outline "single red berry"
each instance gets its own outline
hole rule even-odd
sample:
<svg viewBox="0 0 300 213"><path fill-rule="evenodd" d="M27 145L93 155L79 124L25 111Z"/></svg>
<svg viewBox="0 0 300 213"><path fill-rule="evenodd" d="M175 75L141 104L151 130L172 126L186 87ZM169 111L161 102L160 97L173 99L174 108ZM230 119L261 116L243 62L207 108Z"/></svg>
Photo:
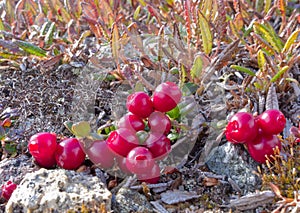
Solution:
<svg viewBox="0 0 300 213"><path fill-rule="evenodd" d="M151 132L155 132L162 133L167 135L170 132L171 128L171 122L168 116L162 112L156 111L152 113L151 113L148 119L148 123Z"/></svg>
<svg viewBox="0 0 300 213"><path fill-rule="evenodd" d="M43 133L38 133L32 136L29 141L28 146L29 151L39 165L46 168L50 168L55 166L56 164L55 157L55 153L57 145L57 143L56 134L54 133L42 132Z"/></svg>
<svg viewBox="0 0 300 213"><path fill-rule="evenodd" d="M106 142L108 147L115 153L124 157L126 157L129 152L129 151L138 146L139 142L135 132L130 129L125 128L121 128L111 132Z"/></svg>
<svg viewBox="0 0 300 213"><path fill-rule="evenodd" d="M269 134L277 134L281 133L284 129L286 123L286 119L282 112L278 110L274 109L269 109L271 110L267 110L257 117L257 123L259 127L260 128L261 128L264 133Z"/></svg>
<svg viewBox="0 0 300 213"><path fill-rule="evenodd" d="M155 184L159 181L160 177L160 167L156 164L158 163L154 163L153 167L149 169L149 170L144 173L137 174L137 179L142 182L150 183L151 184Z"/></svg>
<svg viewBox="0 0 300 213"><path fill-rule="evenodd" d="M55 154L55 158L58 166L64 169L70 170L77 169L84 162L85 158L85 154L80 145L79 141L75 138L69 138L62 141L57 145L57 149Z"/></svg>
<svg viewBox="0 0 300 213"><path fill-rule="evenodd" d="M85 152L91 161L96 165L103 169L107 169L112 167L114 164L114 160L115 156L113 152L109 149L105 140L97 140L93 142L90 147L85 150Z"/></svg>
<svg viewBox="0 0 300 213"><path fill-rule="evenodd" d="M128 110L132 113L140 117L141 118L147 118L153 111L153 104L149 96L149 95L144 92L135 92L127 97L127 100L126 105Z"/></svg>
<svg viewBox="0 0 300 213"><path fill-rule="evenodd" d="M139 116L129 113L125 115L118 121L118 128L130 128L135 131L137 131L144 130L145 126L145 125L143 121Z"/></svg>
<svg viewBox="0 0 300 213"><path fill-rule="evenodd" d="M126 158L126 165L129 171L135 174L138 174L145 173L150 170L151 170L154 165L153 155L152 154L148 148L140 146L136 147L129 152Z"/></svg>
<svg viewBox="0 0 300 213"><path fill-rule="evenodd" d="M267 159L266 156L269 157L272 155L274 155L274 148L277 146L281 151L281 143L279 139L276 135L270 135L266 134L263 132L261 132L254 140L254 141L247 143L248 151L252 158L256 161L260 163L265 163Z"/></svg>
<svg viewBox="0 0 300 213"><path fill-rule="evenodd" d="M180 100L182 96L182 94L179 88L175 83L171 82L165 82L159 85L158 85L153 94L153 99L152 99L154 107L157 111L163 112L167 112L171 110L176 107Z"/></svg>
<svg viewBox="0 0 300 213"><path fill-rule="evenodd" d="M8 181L3 185L2 185L1 189L2 187L2 195L1 193L2 197L6 200L9 200L13 192L17 187L17 184L16 184L9 180L10 181Z"/></svg>
<svg viewBox="0 0 300 213"><path fill-rule="evenodd" d="M164 135L160 133L156 133L152 132L154 133L149 134L149 136L145 142L146 146L151 152L153 156L154 159L157 160L164 159L162 158L166 157L171 150L171 143L169 138L168 138Z"/></svg>
<svg viewBox="0 0 300 213"><path fill-rule="evenodd" d="M230 118L226 128L225 133L227 140L233 143L245 143L250 142L255 139L258 133L258 127L254 118L251 113L243 112L238 112Z"/></svg>

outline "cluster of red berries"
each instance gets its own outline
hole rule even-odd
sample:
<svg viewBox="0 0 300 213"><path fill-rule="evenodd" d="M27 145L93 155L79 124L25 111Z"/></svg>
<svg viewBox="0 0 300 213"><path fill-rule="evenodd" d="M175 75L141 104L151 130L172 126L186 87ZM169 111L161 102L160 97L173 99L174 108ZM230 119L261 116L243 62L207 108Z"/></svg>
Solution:
<svg viewBox="0 0 300 213"><path fill-rule="evenodd" d="M41 132L43 133L38 133L32 136L29 141L28 146L29 151L39 165L45 168L52 168L56 165L62 168L70 170L76 169L82 164L85 159L86 155L82 149L79 142L76 138L68 138L64 139L59 143L57 143L57 138L55 133Z"/></svg>
<svg viewBox="0 0 300 213"><path fill-rule="evenodd" d="M2 197L6 200L10 200L9 199L11 196L13 192L17 187L17 184L16 184L9 180L10 181L8 181L3 185L2 185L1 189L1 193L0 193Z"/></svg>
<svg viewBox="0 0 300 213"><path fill-rule="evenodd" d="M122 169L131 173L136 174L138 179L144 181L151 183L159 181L160 171L157 161L166 157L171 150L171 141L167 136L171 129L171 121L165 113L175 108L181 99L182 94L178 86L172 82L165 82L157 86L151 97L146 92L136 92L128 96L127 99L126 106L129 112L120 119L117 125L117 130L111 132L106 141L108 148L117 156L117 160L121 162L119 166Z"/></svg>
<svg viewBox="0 0 300 213"><path fill-rule="evenodd" d="M247 148L249 153L254 160L260 163L265 163L268 157L274 154L274 150L277 146L280 151L281 147L281 143L277 135L281 133L285 127L286 121L285 117L281 111L274 109L270 109L255 117L251 113L243 112L239 112L232 116L229 121L226 128L225 133L227 140L235 144L239 143L241 144L245 144Z"/></svg>

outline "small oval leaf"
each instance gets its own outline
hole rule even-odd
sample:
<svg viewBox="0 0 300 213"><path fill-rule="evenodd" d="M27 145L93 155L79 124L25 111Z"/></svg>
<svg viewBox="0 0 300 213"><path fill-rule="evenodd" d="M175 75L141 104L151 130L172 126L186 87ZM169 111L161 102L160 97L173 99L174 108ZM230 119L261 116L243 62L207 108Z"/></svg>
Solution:
<svg viewBox="0 0 300 213"><path fill-rule="evenodd" d="M85 121L81 121L81 122L76 123L72 125L72 130L75 136L80 137L86 137L90 135L91 129L89 122Z"/></svg>

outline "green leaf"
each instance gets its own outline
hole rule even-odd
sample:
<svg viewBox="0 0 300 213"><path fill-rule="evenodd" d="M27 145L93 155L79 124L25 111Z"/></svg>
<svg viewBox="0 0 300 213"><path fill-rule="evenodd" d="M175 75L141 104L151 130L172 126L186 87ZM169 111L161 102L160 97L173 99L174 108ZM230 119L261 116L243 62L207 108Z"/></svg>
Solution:
<svg viewBox="0 0 300 213"><path fill-rule="evenodd" d="M165 113L172 119L176 119L180 117L180 110L178 106L177 106L171 110Z"/></svg>
<svg viewBox="0 0 300 213"><path fill-rule="evenodd" d="M17 152L16 145L15 144L5 143L5 149L7 153L12 154L16 153Z"/></svg>
<svg viewBox="0 0 300 213"><path fill-rule="evenodd" d="M258 12L262 12L264 3L264 0L256 0L255 3L255 10Z"/></svg>
<svg viewBox="0 0 300 213"><path fill-rule="evenodd" d="M207 19L211 16L213 1L211 0L204 0L201 6L202 7L201 11L205 16Z"/></svg>
<svg viewBox="0 0 300 213"><path fill-rule="evenodd" d="M15 43L15 44L26 52L30 54L42 57L45 57L46 55L46 51L35 45L28 42L27 42L20 40L16 40L12 42Z"/></svg>
<svg viewBox="0 0 300 213"><path fill-rule="evenodd" d="M257 40L261 47L264 51L265 52L269 55L274 55L276 51L275 50L271 45L260 36L259 35L255 33L251 33L252 36Z"/></svg>
<svg viewBox="0 0 300 213"><path fill-rule="evenodd" d="M277 46L281 51L283 47L283 43L277 32L275 31L272 25L268 22L267 23L266 21L265 26L268 31L272 36L274 40L276 46Z"/></svg>
<svg viewBox="0 0 300 213"><path fill-rule="evenodd" d="M3 22L1 18L0 21L0 29L1 31L5 31L4 23Z"/></svg>
<svg viewBox="0 0 300 213"><path fill-rule="evenodd" d="M52 22L45 36L45 42L47 45L51 45L53 41L53 38L54 32L56 28L55 24L56 23Z"/></svg>
<svg viewBox="0 0 300 213"><path fill-rule="evenodd" d="M283 44L282 46L282 42L276 33L271 25L267 23L265 23L265 25L255 22L253 27L255 32L259 35L267 42L272 46L275 51L279 53L281 51Z"/></svg>
<svg viewBox="0 0 300 213"><path fill-rule="evenodd" d="M203 65L202 57L199 55L197 55L194 60L193 65L191 69L191 74L192 78L200 78L200 76L202 71Z"/></svg>
<svg viewBox="0 0 300 213"><path fill-rule="evenodd" d="M144 0L138 0L140 4L144 7L146 6L146 4Z"/></svg>
<svg viewBox="0 0 300 213"><path fill-rule="evenodd" d="M81 122L76 123L72 125L72 131L73 131L75 136L80 137L86 137L90 135L91 129L89 122L85 121L81 121Z"/></svg>
<svg viewBox="0 0 300 213"><path fill-rule="evenodd" d="M237 70L241 72L243 72L251 76L255 76L255 73L249 69L248 68L237 65L231 65L230 68Z"/></svg>
<svg viewBox="0 0 300 213"><path fill-rule="evenodd" d="M66 128L73 134L74 134L73 129L72 131L73 122L69 121L66 121L63 123Z"/></svg>
<svg viewBox="0 0 300 213"><path fill-rule="evenodd" d="M177 133L170 133L170 135L169 133L167 137L172 141L174 141L178 139L179 138L179 134Z"/></svg>
<svg viewBox="0 0 300 213"><path fill-rule="evenodd" d="M200 11L198 11L198 22L200 27L202 42L203 47L203 51L207 54L209 54L211 52L212 48L212 35L210 29L209 23Z"/></svg>
<svg viewBox="0 0 300 213"><path fill-rule="evenodd" d="M186 82L188 83L184 83L182 87L182 90L183 96L187 96L191 95L195 93L199 87L200 86L196 84L191 82Z"/></svg>
<svg viewBox="0 0 300 213"><path fill-rule="evenodd" d="M2 52L0 52L0 57L4 58L2 59L17 60L19 58L23 57L23 56L10 53Z"/></svg>
<svg viewBox="0 0 300 213"><path fill-rule="evenodd" d="M271 80L271 82L275 82L276 81L280 78L281 78L284 73L288 70L289 70L290 67L289 66L285 66L280 70L278 70L280 71L276 73Z"/></svg>
<svg viewBox="0 0 300 213"><path fill-rule="evenodd" d="M269 11L269 10L271 7L272 0L265 0L264 12L266 15Z"/></svg>
<svg viewBox="0 0 300 213"><path fill-rule="evenodd" d="M45 22L42 26L40 31L40 35L45 35L48 31L52 23L53 22L47 21L49 22Z"/></svg>
<svg viewBox="0 0 300 213"><path fill-rule="evenodd" d="M294 31L289 37L284 46L282 50L282 53L288 52L290 48L295 41L298 37L300 30L299 28L298 30Z"/></svg>
<svg viewBox="0 0 300 213"><path fill-rule="evenodd" d="M136 9L134 13L133 18L135 20L137 20L141 10L141 5L139 5Z"/></svg>

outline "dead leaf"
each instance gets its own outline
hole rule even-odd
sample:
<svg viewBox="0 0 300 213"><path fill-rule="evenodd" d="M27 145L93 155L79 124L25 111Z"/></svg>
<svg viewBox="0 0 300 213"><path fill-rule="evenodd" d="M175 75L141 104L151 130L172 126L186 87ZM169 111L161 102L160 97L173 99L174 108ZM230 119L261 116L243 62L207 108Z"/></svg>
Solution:
<svg viewBox="0 0 300 213"><path fill-rule="evenodd" d="M170 205L175 204L182 202L184 202L193 199L201 197L196 192L192 192L176 190L170 190L166 192L161 194L161 200L165 203Z"/></svg>
<svg viewBox="0 0 300 213"><path fill-rule="evenodd" d="M269 88L269 90L267 94L266 103L266 110L273 109L279 109L278 99L277 96L276 90L274 85L272 84Z"/></svg>
<svg viewBox="0 0 300 213"><path fill-rule="evenodd" d="M219 180L215 178L205 177L204 176L203 182L204 186L215 186L219 184Z"/></svg>

